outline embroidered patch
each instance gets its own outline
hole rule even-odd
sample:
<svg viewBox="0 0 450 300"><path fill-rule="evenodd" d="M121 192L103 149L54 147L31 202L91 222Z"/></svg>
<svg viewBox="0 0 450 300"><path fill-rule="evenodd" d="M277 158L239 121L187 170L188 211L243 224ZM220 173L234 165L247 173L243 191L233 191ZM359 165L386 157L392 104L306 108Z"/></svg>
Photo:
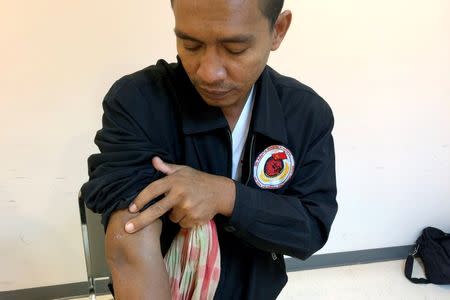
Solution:
<svg viewBox="0 0 450 300"><path fill-rule="evenodd" d="M265 149L257 158L255 162L253 173L254 180L259 187L265 189L277 189L283 186L291 177L293 173L295 162L292 153L286 148L280 145L274 145Z"/></svg>

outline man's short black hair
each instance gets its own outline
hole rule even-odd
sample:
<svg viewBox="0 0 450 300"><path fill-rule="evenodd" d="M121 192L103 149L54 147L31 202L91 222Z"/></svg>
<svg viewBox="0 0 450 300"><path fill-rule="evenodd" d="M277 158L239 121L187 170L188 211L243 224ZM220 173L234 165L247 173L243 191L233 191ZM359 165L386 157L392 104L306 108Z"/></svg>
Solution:
<svg viewBox="0 0 450 300"><path fill-rule="evenodd" d="M262 13L269 19L271 26L272 27L273 27L282 9L284 2L284 0L258 0L259 2L259 7Z"/></svg>
<svg viewBox="0 0 450 300"><path fill-rule="evenodd" d="M282 9L284 2L284 0L258 0L259 2L259 8L264 15L270 21L271 27L273 27ZM171 4L173 5L173 0L171 0Z"/></svg>

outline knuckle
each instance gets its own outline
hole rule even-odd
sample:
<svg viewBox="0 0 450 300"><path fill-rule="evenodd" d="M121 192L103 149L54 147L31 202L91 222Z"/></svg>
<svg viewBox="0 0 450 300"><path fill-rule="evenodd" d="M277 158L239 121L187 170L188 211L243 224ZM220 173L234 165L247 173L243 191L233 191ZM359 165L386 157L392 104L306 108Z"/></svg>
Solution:
<svg viewBox="0 0 450 300"><path fill-rule="evenodd" d="M187 213L191 211L192 210L192 206L190 202L188 201L183 201L181 204L181 210L185 211Z"/></svg>
<svg viewBox="0 0 450 300"><path fill-rule="evenodd" d="M154 210L156 215L161 214L162 214L166 211L166 207L162 204L160 204L159 202L153 205L154 206Z"/></svg>
<svg viewBox="0 0 450 300"><path fill-rule="evenodd" d="M186 189L183 188L179 190L178 195L179 197L184 199L185 197L186 199L187 193Z"/></svg>
<svg viewBox="0 0 450 300"><path fill-rule="evenodd" d="M173 196L173 198L179 201L180 201L185 198L186 194L185 189L179 186L176 186L171 192L171 196Z"/></svg>
<svg viewBox="0 0 450 300"><path fill-rule="evenodd" d="M150 194L153 188L154 189L156 186L157 188L158 182L156 181L154 181L152 182L145 187L145 192L146 194Z"/></svg>

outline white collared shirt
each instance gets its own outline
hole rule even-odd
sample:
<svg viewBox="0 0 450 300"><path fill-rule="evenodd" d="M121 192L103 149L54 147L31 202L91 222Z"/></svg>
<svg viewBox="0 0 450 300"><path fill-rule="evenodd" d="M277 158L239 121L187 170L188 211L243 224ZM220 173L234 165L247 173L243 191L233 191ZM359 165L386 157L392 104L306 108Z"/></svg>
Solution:
<svg viewBox="0 0 450 300"><path fill-rule="evenodd" d="M242 164L244 148L248 133L251 120L254 101L255 96L254 93L254 85L251 90L241 113L232 133L232 180L240 180L242 171Z"/></svg>

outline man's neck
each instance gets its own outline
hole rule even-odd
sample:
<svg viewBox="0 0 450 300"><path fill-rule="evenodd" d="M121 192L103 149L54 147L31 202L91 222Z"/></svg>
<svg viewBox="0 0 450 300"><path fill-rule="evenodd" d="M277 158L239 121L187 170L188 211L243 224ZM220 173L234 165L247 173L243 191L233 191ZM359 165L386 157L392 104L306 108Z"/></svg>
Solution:
<svg viewBox="0 0 450 300"><path fill-rule="evenodd" d="M222 108L222 111L227 121L231 131L233 131L238 121L242 111L245 104L245 101L242 105L224 108Z"/></svg>
<svg viewBox="0 0 450 300"><path fill-rule="evenodd" d="M247 95L243 100L239 101L232 106L226 107L221 108L222 111L227 121L231 131L233 131L237 123L247 101L249 101L249 97L252 89L250 89L250 90L247 94Z"/></svg>

